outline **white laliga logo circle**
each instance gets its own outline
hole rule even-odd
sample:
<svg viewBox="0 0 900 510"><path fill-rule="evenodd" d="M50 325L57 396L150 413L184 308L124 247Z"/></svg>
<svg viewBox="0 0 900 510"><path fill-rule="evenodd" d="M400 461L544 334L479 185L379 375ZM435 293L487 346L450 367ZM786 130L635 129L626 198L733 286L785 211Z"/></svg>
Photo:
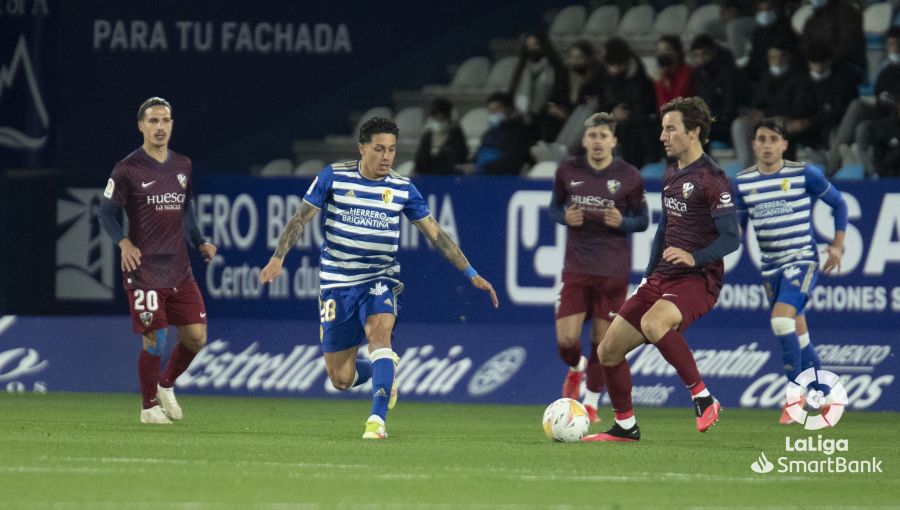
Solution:
<svg viewBox="0 0 900 510"><path fill-rule="evenodd" d="M468 384L468 393L473 396L481 396L494 391L514 376L525 362L528 352L522 347L514 346L498 353L485 362L473 375Z"/></svg>
<svg viewBox="0 0 900 510"><path fill-rule="evenodd" d="M795 422L803 424L806 430L815 430L835 426L840 419L848 402L847 394L840 377L829 371L810 368L801 373L794 382L789 382L786 391L787 413ZM809 388L810 383L815 382L831 387L830 393L826 396L822 390ZM809 415L804 408L804 400L811 407L822 412L817 415Z"/></svg>

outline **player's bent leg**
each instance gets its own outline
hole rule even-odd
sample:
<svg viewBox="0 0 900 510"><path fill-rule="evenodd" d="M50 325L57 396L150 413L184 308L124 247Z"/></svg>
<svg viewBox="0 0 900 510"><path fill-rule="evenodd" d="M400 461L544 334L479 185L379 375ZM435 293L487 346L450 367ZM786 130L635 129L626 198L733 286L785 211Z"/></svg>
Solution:
<svg viewBox="0 0 900 510"><path fill-rule="evenodd" d="M392 313L377 313L367 317L365 325L366 336L369 342L369 349L372 366L372 403L371 414L366 423L366 428L362 438L369 439L383 439L387 437L385 423L392 393L396 393L395 376L396 363L400 360L391 348L391 337L396 318Z"/></svg>
<svg viewBox="0 0 900 510"><path fill-rule="evenodd" d="M570 367L566 374L562 388L562 397L579 400L581 396L581 386L588 359L581 355L581 336L582 328L586 313L578 313L556 319L556 327L557 345L560 358Z"/></svg>
<svg viewBox="0 0 900 510"><path fill-rule="evenodd" d="M199 350L205 345L207 337L207 329L206 324L196 324L178 326L178 342L173 349L159 382L157 389L157 398L165 413L172 420L177 421L183 419L183 411L175 396L174 387L177 378L187 369Z"/></svg>
<svg viewBox="0 0 900 510"><path fill-rule="evenodd" d="M324 356L326 368L326 372L334 388L343 391L352 387L357 376L356 373L356 364L358 349L358 345L350 348L335 352L325 352Z"/></svg>
<svg viewBox="0 0 900 510"><path fill-rule="evenodd" d="M158 382L160 377L160 355L165 352L166 342L166 329L163 328L141 334L143 347L139 357L138 368L142 399L142 408L140 418L141 423L148 424L171 424L171 420L166 416L157 399Z"/></svg>
<svg viewBox="0 0 900 510"><path fill-rule="evenodd" d="M608 329L611 321L599 319L593 319L591 331L591 352L585 372L586 380L586 387L584 397L582 401L588 413L591 423L597 423L601 421L598 412L600 395L605 386L605 379L603 366L600 362L598 351L600 342Z"/></svg>

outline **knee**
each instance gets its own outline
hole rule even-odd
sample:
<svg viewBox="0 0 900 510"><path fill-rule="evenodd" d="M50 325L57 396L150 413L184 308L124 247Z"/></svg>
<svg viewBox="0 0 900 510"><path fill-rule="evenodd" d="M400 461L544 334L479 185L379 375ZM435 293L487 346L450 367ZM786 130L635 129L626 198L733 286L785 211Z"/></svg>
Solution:
<svg viewBox="0 0 900 510"><path fill-rule="evenodd" d="M353 381L342 374L336 370L328 369L327 372L329 378L334 388L340 391L344 391L349 389L352 385Z"/></svg>
<svg viewBox="0 0 900 510"><path fill-rule="evenodd" d="M617 347L615 342L609 338L605 338L597 347L597 354L600 360L600 363L605 366L615 366L622 362L624 358L624 354L621 349Z"/></svg>
<svg viewBox="0 0 900 510"><path fill-rule="evenodd" d="M580 339L578 336L568 333L557 333L557 341L559 345L566 346L571 346L580 343Z"/></svg>
<svg viewBox="0 0 900 510"><path fill-rule="evenodd" d="M777 336L789 335L796 332L796 322L794 318L786 317L772 317L770 322L773 333Z"/></svg>
<svg viewBox="0 0 900 510"><path fill-rule="evenodd" d="M207 344L207 333L205 328L201 330L184 335L184 337L180 339L188 349L194 352L198 352Z"/></svg>
<svg viewBox="0 0 900 510"><path fill-rule="evenodd" d="M671 329L671 325L665 323L658 317L650 313L646 313L641 319L641 329L644 336L652 343L656 343Z"/></svg>

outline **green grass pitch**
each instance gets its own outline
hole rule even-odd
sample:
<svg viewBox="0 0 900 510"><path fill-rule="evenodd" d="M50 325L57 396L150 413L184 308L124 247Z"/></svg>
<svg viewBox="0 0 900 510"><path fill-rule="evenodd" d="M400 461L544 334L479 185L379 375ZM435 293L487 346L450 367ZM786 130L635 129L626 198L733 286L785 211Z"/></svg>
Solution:
<svg viewBox="0 0 900 510"><path fill-rule="evenodd" d="M180 396L186 419L169 427L140 425L138 395L57 393L44 395L0 395L0 509L161 509L470 508L493 509L548 508L817 508L883 508L900 506L900 449L897 438L900 413L847 412L835 428L817 432L777 425L777 411L725 409L718 424L705 434L695 432L692 409L636 409L644 439L638 444L552 443L541 434L541 406L426 404L401 401L388 419L389 440L365 441L360 438L369 405L366 401ZM834 453L852 459L881 459L881 474L755 473L749 467L763 452L773 463L780 455L800 460L826 459L822 452L785 452L785 438L815 438L820 432L824 438L846 439L850 451ZM602 430L611 421L610 410L603 409L604 424L592 426L592 432Z"/></svg>

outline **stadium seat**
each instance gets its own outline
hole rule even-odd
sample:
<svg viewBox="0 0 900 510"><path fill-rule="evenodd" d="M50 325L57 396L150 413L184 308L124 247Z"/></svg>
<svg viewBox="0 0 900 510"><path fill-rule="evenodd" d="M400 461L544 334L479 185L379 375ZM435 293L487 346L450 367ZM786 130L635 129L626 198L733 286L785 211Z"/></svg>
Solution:
<svg viewBox="0 0 900 510"><path fill-rule="evenodd" d="M259 173L259 176L264 177L271 177L290 176L294 169L294 165L292 161L288 159L274 159L263 166Z"/></svg>
<svg viewBox="0 0 900 510"><path fill-rule="evenodd" d="M686 23L682 38L686 48L690 48L690 44L697 35L704 33L714 32L713 28L720 24L720 17L721 7L717 4L708 4L697 8L691 12Z"/></svg>
<svg viewBox="0 0 900 510"><path fill-rule="evenodd" d="M414 160L408 160L398 165L395 165L394 170L403 176L408 177L412 175L415 165Z"/></svg>
<svg viewBox="0 0 900 510"><path fill-rule="evenodd" d="M647 179L661 179L664 173L665 169L665 164L663 160L658 162L650 163L643 166L640 171L642 178Z"/></svg>
<svg viewBox="0 0 900 510"><path fill-rule="evenodd" d="M490 69L490 60L486 57L479 56L477 57L472 57L463 62L457 70L450 84L450 88L459 90L470 89L480 89L484 84Z"/></svg>
<svg viewBox="0 0 900 510"><path fill-rule="evenodd" d="M552 22L548 31L550 37L555 40L565 38L575 38L583 28L587 14L586 8L582 5L571 5L562 9L555 17Z"/></svg>
<svg viewBox="0 0 900 510"><path fill-rule="evenodd" d="M512 77L518 62L518 57L514 56L507 56L494 63L485 81L484 90L487 94L497 91L507 89L511 83Z"/></svg>
<svg viewBox="0 0 900 510"><path fill-rule="evenodd" d="M663 9L656 17L654 21L652 33L656 36L667 34L679 34L684 31L688 19L689 11L688 6L681 4L673 4Z"/></svg>
<svg viewBox="0 0 900 510"><path fill-rule="evenodd" d="M552 179L555 175L556 170L558 166L558 163L551 161L542 161L531 167L527 174L527 177L533 179Z"/></svg>
<svg viewBox="0 0 900 510"><path fill-rule="evenodd" d="M363 123L374 117L380 117L390 119L394 118L392 108L380 106L382 107L374 107L367 110L361 115L356 124L351 135L354 138L358 136L359 130Z"/></svg>
<svg viewBox="0 0 900 510"><path fill-rule="evenodd" d="M636 5L631 8L624 14L617 30L617 34L627 39L645 34L651 31L655 14L654 8L649 5Z"/></svg>
<svg viewBox="0 0 900 510"><path fill-rule="evenodd" d="M296 177L308 177L317 175L326 165L321 159L312 159L301 162L294 170L292 174Z"/></svg>
<svg viewBox="0 0 900 510"><path fill-rule="evenodd" d="M794 13L791 19L791 24L793 29L797 34L801 34L808 18L812 15L813 7L809 4L804 4Z"/></svg>
<svg viewBox="0 0 900 510"><path fill-rule="evenodd" d="M488 127L489 111L485 108L476 108L466 112L460 120L460 126L466 138L470 154L474 154L480 144L481 138Z"/></svg>
<svg viewBox="0 0 900 510"><path fill-rule="evenodd" d="M862 180L864 177L864 169L862 163L855 163L842 167L833 177L834 180Z"/></svg>
<svg viewBox="0 0 900 510"><path fill-rule="evenodd" d="M641 56L640 59L648 76L653 80L659 79L659 67L655 56Z"/></svg>
<svg viewBox="0 0 900 510"><path fill-rule="evenodd" d="M409 106L399 111L394 118L394 122L399 126L399 138L405 142L414 143L420 138L425 120L425 113L423 107L413 106Z"/></svg>
<svg viewBox="0 0 900 510"><path fill-rule="evenodd" d="M587 20L582 30L581 36L596 42L602 42L616 33L616 30L619 24L621 13L620 9L618 5L604 5L594 10Z"/></svg>
<svg viewBox="0 0 900 510"><path fill-rule="evenodd" d="M876 75L885 56L885 40L884 36L891 23L891 5L887 2L880 2L868 6L863 13L863 24L866 40L867 63L869 82L873 83L876 77Z"/></svg>

